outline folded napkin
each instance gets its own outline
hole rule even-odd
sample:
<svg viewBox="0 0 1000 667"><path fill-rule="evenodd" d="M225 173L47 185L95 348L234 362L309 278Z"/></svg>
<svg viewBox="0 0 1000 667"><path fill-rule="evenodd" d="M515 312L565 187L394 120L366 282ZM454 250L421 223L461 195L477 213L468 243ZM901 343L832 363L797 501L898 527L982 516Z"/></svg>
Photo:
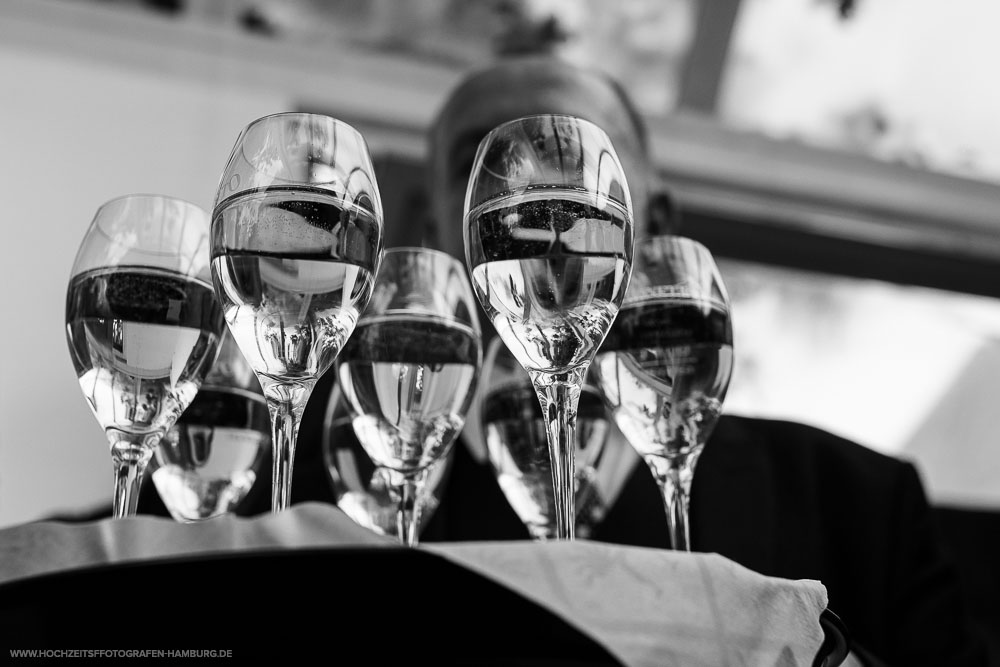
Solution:
<svg viewBox="0 0 1000 667"><path fill-rule="evenodd" d="M162 517L140 516L115 520L109 519L77 524L52 521L29 523L0 530L0 582L51 572L104 564L193 555L254 550L335 547L349 545L380 546L401 548L396 540L379 535L360 526L333 505L311 502L296 505L281 513L248 518L226 515L202 522L186 524Z"/></svg>
<svg viewBox="0 0 1000 667"><path fill-rule="evenodd" d="M498 582L558 615L599 642L626 667L811 667L824 638L818 618L827 604L826 588L818 582L786 580L759 575L717 554L691 554L578 540L574 542L492 542L427 544L417 547ZM319 503L302 503L279 514L246 518L226 516L195 524L181 524L165 518L143 516L85 523L35 522L0 530L0 583L41 574L104 564L253 550L362 546L404 549L395 539L380 536L356 524L335 506Z"/></svg>
<svg viewBox="0 0 1000 667"><path fill-rule="evenodd" d="M494 579L555 612L605 645L611 653L629 667L777 667L812 666L825 635L818 621L828 602L826 587L813 580L790 580L763 576L717 554L695 554L584 541L525 543L518 542L460 543L422 546L455 562Z"/></svg>

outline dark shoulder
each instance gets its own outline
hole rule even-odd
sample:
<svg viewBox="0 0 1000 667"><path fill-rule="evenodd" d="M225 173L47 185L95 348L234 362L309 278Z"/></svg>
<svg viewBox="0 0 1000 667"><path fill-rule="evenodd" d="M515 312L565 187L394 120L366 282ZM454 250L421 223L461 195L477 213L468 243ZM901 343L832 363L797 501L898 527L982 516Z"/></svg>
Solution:
<svg viewBox="0 0 1000 667"><path fill-rule="evenodd" d="M809 424L785 420L733 415L722 415L709 442L737 441L744 446L765 446L790 454L795 450L812 450L828 456L847 457L870 461L874 464L897 464L901 462L899 458L886 454L834 433Z"/></svg>
<svg viewBox="0 0 1000 667"><path fill-rule="evenodd" d="M716 454L736 459L751 458L775 467L809 475L819 474L825 477L842 476L855 482L884 483L887 478L915 477L916 473L913 464L901 457L881 452L842 436L812 425L785 420L729 415L725 415L720 420L706 448L706 456L713 448Z"/></svg>

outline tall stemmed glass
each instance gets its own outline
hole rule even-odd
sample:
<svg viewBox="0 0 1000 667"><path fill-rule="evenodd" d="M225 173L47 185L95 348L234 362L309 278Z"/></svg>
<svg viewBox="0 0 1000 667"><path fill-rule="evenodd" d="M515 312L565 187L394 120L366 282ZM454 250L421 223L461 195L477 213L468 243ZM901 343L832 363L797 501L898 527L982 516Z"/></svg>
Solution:
<svg viewBox="0 0 1000 667"><path fill-rule="evenodd" d="M417 545L422 492L430 465L446 456L463 427L476 390L482 358L481 336L472 291L463 265L447 254L424 248L395 248L387 250L377 279L374 296L337 363L338 382L354 414L354 432L374 464L387 470L389 487L398 500L397 525L400 542Z"/></svg>
<svg viewBox="0 0 1000 667"><path fill-rule="evenodd" d="M465 237L466 257L480 303L507 347L530 376L546 421L556 507L556 538L573 540L575 531L574 470L575 433L580 392L587 370L615 318L630 280L633 247L631 198L621 165L607 134L589 121L564 115L535 115L514 120L496 127L479 143L465 199Z"/></svg>
<svg viewBox="0 0 1000 667"><path fill-rule="evenodd" d="M354 330L360 313L367 305L382 252L383 219L381 202L367 145L362 136L349 125L328 116L303 113L282 113L255 120L241 132L222 176L214 207L211 243L213 280L233 337L260 381L271 416L273 461L272 512L279 512L289 505L296 440L302 413L319 377L328 370Z"/></svg>
<svg viewBox="0 0 1000 667"><path fill-rule="evenodd" d="M99 207L77 253L67 291L66 312L67 337L72 361L85 397L108 438L114 467L113 517L134 516L144 471L158 442L192 401L218 352L225 325L210 282L208 213L193 204L167 196L136 194L114 199Z"/></svg>
<svg viewBox="0 0 1000 667"><path fill-rule="evenodd" d="M618 318L598 354L595 368L603 394L621 431L646 462L662 491L673 549L690 551L688 504L696 462L719 417L733 368L733 341L729 299L715 261L707 248L693 240L672 235L641 240L634 280Z"/></svg>

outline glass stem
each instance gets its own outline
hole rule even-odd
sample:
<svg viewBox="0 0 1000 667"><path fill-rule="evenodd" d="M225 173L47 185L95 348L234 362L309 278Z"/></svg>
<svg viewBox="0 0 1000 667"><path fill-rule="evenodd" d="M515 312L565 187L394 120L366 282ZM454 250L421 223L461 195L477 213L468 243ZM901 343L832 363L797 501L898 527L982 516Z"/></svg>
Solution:
<svg viewBox="0 0 1000 667"><path fill-rule="evenodd" d="M397 523L397 533L399 541L403 544L413 547L417 546L419 538L419 523L421 506L418 501L418 497L426 476L426 468L414 473L404 474L393 471L390 476L398 496Z"/></svg>
<svg viewBox="0 0 1000 667"><path fill-rule="evenodd" d="M117 431L109 431L114 472L113 517L117 519L135 515L140 488L147 465L162 434L157 433L153 434L135 435Z"/></svg>
<svg viewBox="0 0 1000 667"><path fill-rule="evenodd" d="M546 424L553 485L556 519L556 539L571 540L575 539L575 461L577 412L581 390L586 372L586 365L560 373L529 372L538 397Z"/></svg>
<svg viewBox="0 0 1000 667"><path fill-rule="evenodd" d="M262 377L261 382L269 410L272 424L272 513L277 513L287 508L290 504L295 451L299 427L304 409L315 383L289 383L265 382Z"/></svg>
<svg viewBox="0 0 1000 667"><path fill-rule="evenodd" d="M582 470L576 485L575 501L577 514L576 529L581 537L588 538L592 536L593 528L601 521L603 510L597 483L597 473L593 466L588 466Z"/></svg>
<svg viewBox="0 0 1000 667"><path fill-rule="evenodd" d="M700 450L691 453L674 456L668 458L654 457L647 461L660 486L667 518L670 539L673 550L691 552L689 517L689 506L690 492L695 466Z"/></svg>

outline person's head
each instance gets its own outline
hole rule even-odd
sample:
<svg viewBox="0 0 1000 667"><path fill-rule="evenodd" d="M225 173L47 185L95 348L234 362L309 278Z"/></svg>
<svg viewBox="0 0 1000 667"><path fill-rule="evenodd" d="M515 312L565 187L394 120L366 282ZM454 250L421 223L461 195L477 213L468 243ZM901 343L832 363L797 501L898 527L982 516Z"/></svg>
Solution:
<svg viewBox="0 0 1000 667"><path fill-rule="evenodd" d="M464 258L462 226L464 197L476 150L481 139L498 124L523 116L545 113L559 113L577 116L595 123L608 134L623 166L629 184L637 230L645 222L651 175L647 152L645 128L631 101L617 82L599 71L575 66L552 56L520 56L506 58L465 78L448 96L430 128L429 179L431 212L437 226L435 246L459 258Z"/></svg>

